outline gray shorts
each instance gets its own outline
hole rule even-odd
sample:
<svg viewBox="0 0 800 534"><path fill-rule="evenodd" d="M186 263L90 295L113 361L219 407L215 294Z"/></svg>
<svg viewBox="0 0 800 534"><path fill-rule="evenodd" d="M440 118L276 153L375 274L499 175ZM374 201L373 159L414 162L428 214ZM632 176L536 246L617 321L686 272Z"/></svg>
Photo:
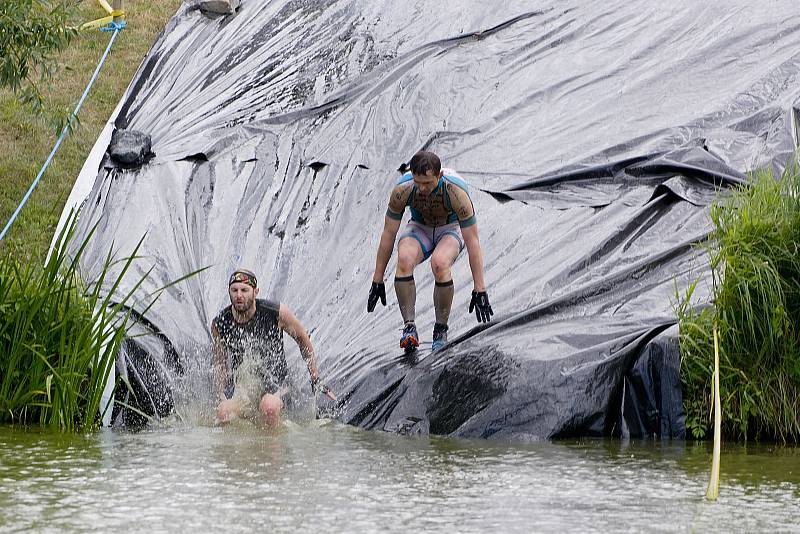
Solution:
<svg viewBox="0 0 800 534"><path fill-rule="evenodd" d="M454 237L459 243L459 255L464 248L464 244L460 229L459 222L454 222L446 225L435 227L431 227L410 219L407 224L404 232L400 235L400 240L409 237L413 238L418 241L422 250L424 256L423 261L427 260L432 254L437 245L445 236L449 235Z"/></svg>

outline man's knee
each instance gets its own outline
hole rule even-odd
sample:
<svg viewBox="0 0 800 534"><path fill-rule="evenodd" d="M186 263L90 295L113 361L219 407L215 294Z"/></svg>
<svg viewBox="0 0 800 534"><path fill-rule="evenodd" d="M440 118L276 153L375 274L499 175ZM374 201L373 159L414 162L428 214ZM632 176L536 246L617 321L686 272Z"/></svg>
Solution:
<svg viewBox="0 0 800 534"><path fill-rule="evenodd" d="M236 416L238 416L238 405L234 400L230 399L225 399L218 404L217 409L217 422L224 423L228 422Z"/></svg>
<svg viewBox="0 0 800 534"><path fill-rule="evenodd" d="M437 279L447 276L449 279L449 274L454 260L447 254L438 254L435 252L431 257L430 264L431 262L431 268L434 275Z"/></svg>
<svg viewBox="0 0 800 534"><path fill-rule="evenodd" d="M283 404L282 400L278 396L270 394L266 394L261 397L259 405L259 409L265 421L269 425L274 425L278 421Z"/></svg>
<svg viewBox="0 0 800 534"><path fill-rule="evenodd" d="M416 264L412 256L408 255L408 256L398 256L398 262L397 266L399 270L405 273L412 271L415 268Z"/></svg>
<svg viewBox="0 0 800 534"><path fill-rule="evenodd" d="M414 241L407 237L406 239L401 241L398 247L398 262L397 266L399 270L405 273L411 272L416 266L420 258L421 253L419 249L419 245Z"/></svg>

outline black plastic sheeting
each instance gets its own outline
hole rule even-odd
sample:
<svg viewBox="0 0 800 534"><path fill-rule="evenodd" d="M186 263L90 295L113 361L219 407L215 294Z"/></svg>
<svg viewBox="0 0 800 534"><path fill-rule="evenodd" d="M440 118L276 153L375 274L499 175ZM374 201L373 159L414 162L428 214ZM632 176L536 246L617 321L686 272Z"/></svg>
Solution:
<svg viewBox="0 0 800 534"><path fill-rule="evenodd" d="M81 234L100 221L83 268L95 276L111 244L124 256L147 233L136 273L155 267L139 294L143 303L160 286L198 268L211 268L163 293L146 317L161 335L122 353L131 366L160 370L151 390L170 397L177 367L163 363L165 339L187 366L208 369L209 321L227 303L226 276L237 265L256 270L265 295L286 303L310 330L323 376L341 398L335 407L322 398L318 405L345 423L392 432L528 440L573 436L684 436L674 305L689 283L698 278L697 301L707 300L711 275L702 244L711 232L707 209L720 190L746 181L746 171L767 167L779 172L795 157L800 89L800 21L794 1L624 2L545 1L511 2L332 0L244 1L235 15L211 19L185 3L150 51L127 94L114 125L151 135L154 158L138 169L121 169L104 159L82 206ZM426 345L411 358L398 349L401 320L393 293L388 306L368 315L365 304L389 193L404 164L421 147L435 151L471 185L495 319L483 328L467 312L472 277L465 256L453 268L456 289L448 347L431 355L433 278L427 263L417 269L417 324ZM171 408L170 399L138 405L153 412ZM288 358L299 362L298 350L287 337ZM390 294L394 257L386 273Z"/></svg>

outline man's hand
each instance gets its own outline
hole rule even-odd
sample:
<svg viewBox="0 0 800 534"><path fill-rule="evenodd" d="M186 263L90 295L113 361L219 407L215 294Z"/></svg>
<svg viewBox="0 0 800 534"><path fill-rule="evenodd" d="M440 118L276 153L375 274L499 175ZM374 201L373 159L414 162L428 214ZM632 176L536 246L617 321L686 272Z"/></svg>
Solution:
<svg viewBox="0 0 800 534"><path fill-rule="evenodd" d="M331 389L320 381L319 377L316 377L311 380L312 390L315 397L319 391L326 395L330 400L335 401L338 399Z"/></svg>
<svg viewBox="0 0 800 534"><path fill-rule="evenodd" d="M469 313L472 313L475 309L476 317L478 322L488 322L493 314L493 311L489 302L487 293L484 291L480 292L472 291L472 296L469 307Z"/></svg>
<svg viewBox="0 0 800 534"><path fill-rule="evenodd" d="M386 301L385 286L383 282L372 282L368 298L367 309L368 313L373 311L379 299L382 301L382 305L386 306Z"/></svg>

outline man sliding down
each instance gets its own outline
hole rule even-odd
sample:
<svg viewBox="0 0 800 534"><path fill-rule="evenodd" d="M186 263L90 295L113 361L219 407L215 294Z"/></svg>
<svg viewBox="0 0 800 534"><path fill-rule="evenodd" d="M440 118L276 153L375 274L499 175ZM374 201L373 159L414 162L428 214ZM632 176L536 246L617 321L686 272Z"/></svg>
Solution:
<svg viewBox="0 0 800 534"><path fill-rule="evenodd" d="M413 272L416 266L429 258L435 281L433 297L436 322L433 329L432 350L439 350L447 341L448 321L454 294L451 267L466 245L473 282L472 297L469 306L470 314L474 308L478 322L488 322L493 314L485 288L483 262L474 209L466 184L454 171L442 171L440 159L433 152L421 151L414 155L409 163L410 171L402 176L391 194L377 253L376 264L366 310L372 313L378 300L386 304L385 288L383 278L406 207L410 208L411 218L398 242L398 259L394 282L395 289L404 325L400 346L408 352L412 351L420 344L415 322L416 287Z"/></svg>
<svg viewBox="0 0 800 534"><path fill-rule="evenodd" d="M296 341L309 370L312 386L315 393L320 385L313 347L306 331L296 317L285 305L257 298L259 291L255 275L248 270L240 269L231 274L228 289L231 305L223 309L211 324L214 358L214 380L216 393L220 401L217 410L217 420L222 423L229 422L234 416L255 418L254 407L258 407L261 422L268 426L278 425L284 403L282 397L291 390L284 350L282 333L286 332ZM322 390L331 400L336 400L335 395L323 385Z"/></svg>

